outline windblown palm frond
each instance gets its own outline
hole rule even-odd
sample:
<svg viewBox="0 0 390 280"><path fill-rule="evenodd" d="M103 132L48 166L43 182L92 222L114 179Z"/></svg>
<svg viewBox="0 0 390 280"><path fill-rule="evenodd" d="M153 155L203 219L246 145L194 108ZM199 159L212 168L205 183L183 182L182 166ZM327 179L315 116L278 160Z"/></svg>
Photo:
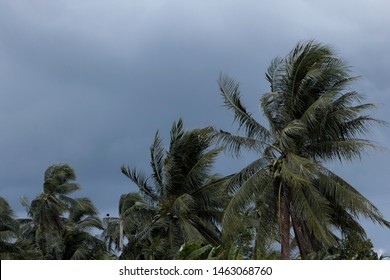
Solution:
<svg viewBox="0 0 390 280"><path fill-rule="evenodd" d="M132 181L136 184L140 191L144 196L147 199L151 202L156 201L158 197L158 196L153 188L153 187L148 184L148 179L142 171L137 171L137 169L136 168L130 169L128 166L127 168L123 165L121 168L122 173Z"/></svg>
<svg viewBox="0 0 390 280"><path fill-rule="evenodd" d="M155 138L153 143L150 149L151 155L151 161L150 163L153 171L152 175L157 189L157 192L159 192L163 185L163 164L164 152L165 152L162 145L162 140L159 135L157 130L155 137Z"/></svg>
<svg viewBox="0 0 390 280"><path fill-rule="evenodd" d="M269 131L255 120L242 104L240 100L239 84L229 77L225 75L221 75L218 81L220 92L224 99L225 106L230 109L234 112L234 118L239 124L240 128L244 129L248 138L254 138L263 139L267 140L270 136Z"/></svg>

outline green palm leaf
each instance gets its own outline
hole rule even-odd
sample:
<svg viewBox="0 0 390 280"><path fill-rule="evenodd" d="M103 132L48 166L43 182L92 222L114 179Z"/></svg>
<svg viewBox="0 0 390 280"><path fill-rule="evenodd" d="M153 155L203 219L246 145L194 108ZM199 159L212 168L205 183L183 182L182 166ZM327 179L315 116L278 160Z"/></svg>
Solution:
<svg viewBox="0 0 390 280"><path fill-rule="evenodd" d="M269 139L270 135L267 129L259 124L251 115L241 103L240 98L239 85L232 79L225 75L221 75L218 81L219 88L222 96L223 96L226 107L234 112L234 117L239 123L240 127L244 128L246 132L247 137L251 137L256 136L260 139Z"/></svg>

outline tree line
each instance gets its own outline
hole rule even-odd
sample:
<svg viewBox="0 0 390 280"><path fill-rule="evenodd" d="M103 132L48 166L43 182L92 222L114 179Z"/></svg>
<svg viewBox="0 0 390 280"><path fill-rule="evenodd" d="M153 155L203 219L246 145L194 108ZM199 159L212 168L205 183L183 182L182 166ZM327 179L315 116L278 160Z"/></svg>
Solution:
<svg viewBox="0 0 390 280"><path fill-rule="evenodd" d="M326 167L326 163L336 160L344 162L359 159L366 148L381 148L366 138L372 125L385 123L365 113L375 107L372 103L366 103L359 93L349 89L357 77L351 75L348 65L327 45L311 41L297 44L285 58L274 58L266 72L266 78L271 90L260 97L260 107L266 123L256 120L242 103L239 84L227 75L221 75L218 84L225 107L232 112L239 128L235 134L212 126L189 130L185 130L182 118L172 124L168 148L164 147L160 133L156 133L150 148L150 176L133 166L121 166L121 173L138 187L138 191L124 194L119 199L117 216L100 218L97 210L89 198L73 198L73 193L79 189L74 169L67 164L55 164L48 167L44 174L43 190L33 201L21 200L28 214L28 219L16 218L5 198L0 197L0 259L271 259L379 259L359 220L362 216L390 229L390 224L373 204L348 182ZM213 162L222 151L230 152L234 158L247 150L256 156L255 160L232 174L222 175L213 173Z"/></svg>

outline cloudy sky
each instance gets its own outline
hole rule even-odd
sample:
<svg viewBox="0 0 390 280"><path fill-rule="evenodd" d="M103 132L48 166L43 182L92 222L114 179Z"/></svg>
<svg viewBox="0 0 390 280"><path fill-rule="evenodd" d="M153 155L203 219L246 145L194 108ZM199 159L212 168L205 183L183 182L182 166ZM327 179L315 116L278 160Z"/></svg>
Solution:
<svg viewBox="0 0 390 280"><path fill-rule="evenodd" d="M88 0L26 1L0 0L0 195L5 197L20 216L23 212L18 199L24 194L31 200L42 190L43 172L52 163L65 162L73 166L83 190L77 195L91 197L103 215L109 213L116 215L119 195L135 190L131 182L120 173L120 166L124 164L141 168L148 172L149 150L155 132L158 128L168 144L169 127L181 116L187 129L213 124L223 129L234 131L231 114L223 108L216 81L221 73L227 73L240 83L243 100L255 117L261 120L258 104L261 94L270 90L263 75L273 57L286 55L298 41L313 39L332 46L353 68L353 72L363 78L352 86L379 107L371 115L390 122L390 72L388 68L390 61L390 5L386 0L355 1L285 0L195 1L165 0L153 1L108 1ZM332 164L332 168L351 183L378 206L386 218L390 220L390 152L369 151L361 162ZM363 220L375 248L390 251L390 231ZM214 168L223 175L238 169L251 159L245 158L239 161L221 157ZM371 139L390 149L390 128L373 128Z"/></svg>

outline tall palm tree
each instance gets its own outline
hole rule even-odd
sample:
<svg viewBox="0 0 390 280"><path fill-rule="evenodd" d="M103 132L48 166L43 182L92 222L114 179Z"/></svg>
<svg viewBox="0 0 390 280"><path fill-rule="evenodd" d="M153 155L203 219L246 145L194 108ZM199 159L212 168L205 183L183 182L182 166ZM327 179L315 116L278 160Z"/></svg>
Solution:
<svg viewBox="0 0 390 280"><path fill-rule="evenodd" d="M390 228L390 223L385 220L378 209L353 187L326 167L323 163L336 159L341 161L359 158L365 149L376 147L372 142L364 138L371 125L382 122L364 114L367 109L372 109L375 105L362 102L363 98L359 93L350 90L349 85L357 78L350 75L349 67L338 57L330 47L312 41L305 43L300 43L283 59L277 58L273 60L266 74L266 78L270 85L271 92L264 94L261 98L260 106L269 126L263 125L252 117L240 100L239 85L228 76L222 75L218 82L225 106L234 112L234 118L239 124L239 129L244 135L235 135L219 130L214 130L214 136L234 152L239 153L243 147L257 154L258 158L229 179L228 187L234 194L226 209L223 221L223 230L228 237L240 223L236 214L242 212L250 205L256 204L261 234L270 233L275 221L279 231L282 259L290 259L290 232L294 235L302 258L319 247L335 244L337 238L333 228L344 232L353 231L364 236L364 230L358 222L359 215Z"/></svg>
<svg viewBox="0 0 390 280"><path fill-rule="evenodd" d="M184 242L190 240L201 240L206 243L219 244L220 240L220 232L218 226L221 217L222 205L219 199L219 189L215 187L222 181L217 176L210 174L210 167L221 150L220 148L210 149L211 138L207 136L210 131L209 129L196 129L189 131L183 130L183 123L181 119L173 125L170 135L171 136L169 150L165 151L162 145L162 140L157 132L153 143L150 148L151 158L152 175L147 179L143 173L122 165L121 172L138 186L140 195L137 199L133 196L131 202L121 210L124 216L124 229L129 240L137 240L141 242L147 242L163 249L166 258L172 258ZM138 228L137 219L133 219L134 215L138 215L141 210L144 216L143 227ZM153 181L152 185L149 180Z"/></svg>

